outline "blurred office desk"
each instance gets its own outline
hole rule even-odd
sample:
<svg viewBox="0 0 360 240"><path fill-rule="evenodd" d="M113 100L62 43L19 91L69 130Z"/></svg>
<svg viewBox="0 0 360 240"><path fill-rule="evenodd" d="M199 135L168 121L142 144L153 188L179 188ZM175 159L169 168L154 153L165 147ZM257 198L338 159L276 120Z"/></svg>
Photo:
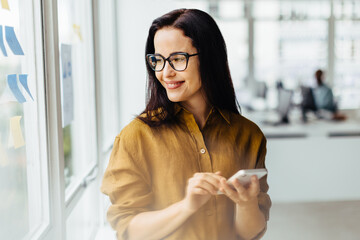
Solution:
<svg viewBox="0 0 360 240"><path fill-rule="evenodd" d="M274 202L299 202L332 201L360 200L360 121L352 118L342 122L336 122L325 120L309 119L309 123L303 124L299 115L294 114L290 119L290 124L274 126L268 124L264 124L264 120L269 121L275 121L276 117L272 116L270 112L254 112L252 113L244 113L243 115L258 124L268 139L267 149L266 166L269 170L268 181L270 186L269 193Z"/></svg>
<svg viewBox="0 0 360 240"><path fill-rule="evenodd" d="M257 124L262 130L268 139L273 139L282 138L286 139L293 138L327 137L331 138L336 137L360 137L360 119L348 119L344 121L337 121L322 119L318 119L314 116L308 117L308 122L304 123L301 119L301 114L297 111L289 117L289 124L278 124L279 120L275 112L267 111L260 112L245 112L243 115Z"/></svg>

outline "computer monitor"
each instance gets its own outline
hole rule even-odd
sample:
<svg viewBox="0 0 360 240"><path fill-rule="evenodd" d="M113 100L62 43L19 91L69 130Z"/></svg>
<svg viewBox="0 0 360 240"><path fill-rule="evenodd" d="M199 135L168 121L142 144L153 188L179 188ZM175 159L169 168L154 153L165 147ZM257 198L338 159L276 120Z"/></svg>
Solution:
<svg viewBox="0 0 360 240"><path fill-rule="evenodd" d="M280 124L283 123L289 123L288 114L290 110L291 106L292 100L293 91L291 90L286 89L282 88L279 88L278 91L279 96L278 97L279 101L277 109L277 111L280 117Z"/></svg>
<svg viewBox="0 0 360 240"><path fill-rule="evenodd" d="M305 123L307 120L307 115L306 117L307 112L312 111L315 113L316 113L317 109L315 102L315 100L312 88L311 87L301 86L302 102L301 101L302 118Z"/></svg>
<svg viewBox="0 0 360 240"><path fill-rule="evenodd" d="M265 82L260 81L256 81L255 84L255 96L261 98L266 99L267 91L267 86Z"/></svg>

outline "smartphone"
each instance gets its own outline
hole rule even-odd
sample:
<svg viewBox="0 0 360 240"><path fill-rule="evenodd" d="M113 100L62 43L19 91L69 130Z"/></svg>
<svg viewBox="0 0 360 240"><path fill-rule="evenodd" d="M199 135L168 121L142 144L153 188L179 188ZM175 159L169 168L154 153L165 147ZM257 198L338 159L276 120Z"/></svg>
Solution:
<svg viewBox="0 0 360 240"><path fill-rule="evenodd" d="M233 187L232 182L234 179L238 179L240 183L244 186L247 186L251 181L251 176L256 175L259 180L266 175L267 175L267 170L264 168L260 168L258 169L244 169L240 170L227 180L227 183L231 186ZM218 194L223 194L222 192L218 191Z"/></svg>

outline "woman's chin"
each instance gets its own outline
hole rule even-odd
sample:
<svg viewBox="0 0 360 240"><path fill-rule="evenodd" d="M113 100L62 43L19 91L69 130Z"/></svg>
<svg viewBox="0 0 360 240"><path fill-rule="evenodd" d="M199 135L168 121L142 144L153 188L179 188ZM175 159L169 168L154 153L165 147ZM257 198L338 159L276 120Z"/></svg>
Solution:
<svg viewBox="0 0 360 240"><path fill-rule="evenodd" d="M170 101L176 103L180 102L182 101L175 98L169 98Z"/></svg>
<svg viewBox="0 0 360 240"><path fill-rule="evenodd" d="M168 95L168 99L172 102L180 102L184 100L179 96Z"/></svg>

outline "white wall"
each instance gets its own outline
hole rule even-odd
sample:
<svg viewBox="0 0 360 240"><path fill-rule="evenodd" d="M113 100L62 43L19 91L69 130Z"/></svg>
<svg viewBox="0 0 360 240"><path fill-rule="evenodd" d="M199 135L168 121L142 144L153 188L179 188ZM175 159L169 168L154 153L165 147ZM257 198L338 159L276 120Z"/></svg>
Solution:
<svg viewBox="0 0 360 240"><path fill-rule="evenodd" d="M360 163L360 137L331 138L325 137L311 137L300 139L268 139L266 164L269 172L268 181L270 187L269 192L273 202L300 202L333 201L360 200L360 179L359 175Z"/></svg>

